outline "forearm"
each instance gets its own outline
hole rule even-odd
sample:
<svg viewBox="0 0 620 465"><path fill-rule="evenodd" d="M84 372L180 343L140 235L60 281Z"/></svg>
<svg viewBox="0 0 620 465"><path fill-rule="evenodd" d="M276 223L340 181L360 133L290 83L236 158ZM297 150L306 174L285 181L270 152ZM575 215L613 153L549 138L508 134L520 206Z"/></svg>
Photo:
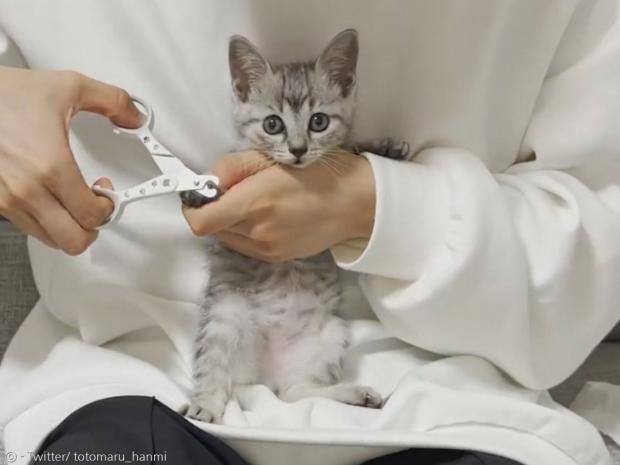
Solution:
<svg viewBox="0 0 620 465"><path fill-rule="evenodd" d="M493 175L472 153L454 149L432 149L422 153L408 171L399 169L399 180L376 171L378 190L377 225L365 248L337 246L332 251L342 267L365 273L361 280L362 288L380 319L394 335L412 344L438 353L475 355L491 360L525 385L538 388L553 385L571 373L620 317L615 303L620 299L620 293L612 277L620 275L620 218L620 200L594 190L603 179L556 171ZM620 179L620 172L606 169L607 181ZM381 187L385 182L394 188L382 200ZM432 184L431 196L422 196L418 190ZM391 200L390 209L381 208Z"/></svg>

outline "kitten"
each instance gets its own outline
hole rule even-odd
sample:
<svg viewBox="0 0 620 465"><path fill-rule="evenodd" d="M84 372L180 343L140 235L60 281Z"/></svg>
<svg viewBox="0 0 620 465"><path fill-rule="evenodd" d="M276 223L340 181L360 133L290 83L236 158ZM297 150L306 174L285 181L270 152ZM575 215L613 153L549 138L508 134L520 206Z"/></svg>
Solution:
<svg viewBox="0 0 620 465"><path fill-rule="evenodd" d="M234 385L259 383L267 385L285 402L313 396L325 397L349 404L375 408L380 408L384 400L370 387L339 382L341 375L341 359L349 343L347 324L336 313L342 297L337 268L328 252L314 257L281 263L267 263L238 254L210 239L208 243L210 267L210 281L202 307L195 350L194 369L195 389L187 415L208 422L220 422ZM276 162L302 168L318 160L324 155L347 145L355 106L358 43L356 30L345 30L334 38L314 63L293 63L271 65L246 38L233 36L229 45L229 61L234 93L234 124L246 147L261 150ZM396 144L387 139L378 145L359 148L395 158L405 158L410 150L406 143ZM181 194L184 206L200 207L209 200L194 191Z"/></svg>

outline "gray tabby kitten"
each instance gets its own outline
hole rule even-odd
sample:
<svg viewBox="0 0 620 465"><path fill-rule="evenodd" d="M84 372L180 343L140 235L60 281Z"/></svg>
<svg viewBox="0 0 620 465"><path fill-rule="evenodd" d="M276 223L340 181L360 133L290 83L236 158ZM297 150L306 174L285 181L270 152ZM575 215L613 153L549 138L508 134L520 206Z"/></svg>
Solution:
<svg viewBox="0 0 620 465"><path fill-rule="evenodd" d="M259 383L267 385L284 401L295 401L306 397L319 396L354 405L378 408L383 404L382 396L370 387L338 382L341 376L341 359L349 343L348 329L345 321L335 315L341 299L341 290L336 266L329 253L282 263L267 263L238 254L211 240L209 244L210 283L203 303L195 349L194 372L195 389L187 415L206 422L220 422L234 385ZM248 40L239 36L232 36L229 47L229 61L234 93L234 123L245 148L259 149L276 162L302 168L318 160L321 156L347 144L355 106L356 74L358 43L356 30L346 30L337 35L314 63L269 64ZM406 143L394 144L390 139L376 146L363 149L395 158L406 158L409 149ZM199 194L189 192L182 195L184 206L197 207L209 201Z"/></svg>

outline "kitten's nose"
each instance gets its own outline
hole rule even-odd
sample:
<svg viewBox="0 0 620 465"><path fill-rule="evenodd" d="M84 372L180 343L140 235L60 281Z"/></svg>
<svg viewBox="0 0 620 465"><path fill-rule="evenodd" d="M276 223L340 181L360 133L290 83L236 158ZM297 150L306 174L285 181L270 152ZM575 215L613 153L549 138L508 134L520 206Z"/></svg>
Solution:
<svg viewBox="0 0 620 465"><path fill-rule="evenodd" d="M307 153L307 146L301 146L299 147L289 147L289 152L296 157L298 161L300 160L303 155Z"/></svg>

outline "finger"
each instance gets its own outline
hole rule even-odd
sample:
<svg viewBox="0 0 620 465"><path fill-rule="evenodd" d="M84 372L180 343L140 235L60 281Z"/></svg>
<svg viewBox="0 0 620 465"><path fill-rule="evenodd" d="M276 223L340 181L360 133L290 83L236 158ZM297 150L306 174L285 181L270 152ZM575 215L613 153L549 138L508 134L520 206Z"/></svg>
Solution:
<svg viewBox="0 0 620 465"><path fill-rule="evenodd" d="M233 188L216 201L195 209L191 208L183 208L183 213L192 230L196 235L201 236L217 233L245 220L246 220L251 201L253 197L247 189L239 188Z"/></svg>
<svg viewBox="0 0 620 465"><path fill-rule="evenodd" d="M256 258L260 260L269 261L269 260L264 251L257 243L242 235L226 231L222 231L215 235L224 246L237 252L249 257Z"/></svg>
<svg viewBox="0 0 620 465"><path fill-rule="evenodd" d="M248 237L252 234L254 222L246 221L241 221L226 228L226 231Z"/></svg>
<svg viewBox="0 0 620 465"><path fill-rule="evenodd" d="M114 208L113 204L107 197L97 196L87 184L80 171L71 153L65 153L61 158L62 162L50 170L44 178L44 183L47 187L81 227L86 230L91 230L102 224L111 214Z"/></svg>
<svg viewBox="0 0 620 465"><path fill-rule="evenodd" d="M12 212L14 213L4 215L15 227L24 233L35 238L52 248L56 249L59 247L44 230L38 222L30 215L24 212Z"/></svg>
<svg viewBox="0 0 620 465"><path fill-rule="evenodd" d="M213 234L228 228L236 223L240 222L243 218L239 211L227 208L227 202L222 202L223 196L220 201L209 204L197 209L187 208L183 208L183 214L194 234L198 236L203 236Z"/></svg>
<svg viewBox="0 0 620 465"><path fill-rule="evenodd" d="M112 190L114 190L114 187L111 181L107 178L103 177L104 178L100 178L92 185L96 186Z"/></svg>
<svg viewBox="0 0 620 465"><path fill-rule="evenodd" d="M89 231L82 228L50 192L46 192L38 195L30 213L38 222L51 238L62 250L71 255L78 255L85 251L88 247L97 237L98 233L95 231Z"/></svg>
<svg viewBox="0 0 620 465"><path fill-rule="evenodd" d="M256 173L271 166L275 163L262 153L255 151L247 151L245 152L232 153L225 156L213 166L211 172L219 178L219 186L221 190L225 191L235 184Z"/></svg>
<svg viewBox="0 0 620 465"><path fill-rule="evenodd" d="M115 124L122 127L131 128L136 128L142 125L144 120L144 116L134 104L132 99L128 93L124 90L84 76L82 76L80 82L79 109L88 111L98 113L107 117Z"/></svg>
<svg viewBox="0 0 620 465"><path fill-rule="evenodd" d="M0 184L0 198L4 197L9 199L8 201L12 208L2 210L6 216L18 222L30 232L35 234L43 240L45 236L39 232L35 225L28 221L28 217L32 217L50 239L50 242L71 255L76 255L84 251L97 237L96 233L83 230L71 216L59 203L52 193L39 183L28 183L18 177L13 177L10 184Z"/></svg>

